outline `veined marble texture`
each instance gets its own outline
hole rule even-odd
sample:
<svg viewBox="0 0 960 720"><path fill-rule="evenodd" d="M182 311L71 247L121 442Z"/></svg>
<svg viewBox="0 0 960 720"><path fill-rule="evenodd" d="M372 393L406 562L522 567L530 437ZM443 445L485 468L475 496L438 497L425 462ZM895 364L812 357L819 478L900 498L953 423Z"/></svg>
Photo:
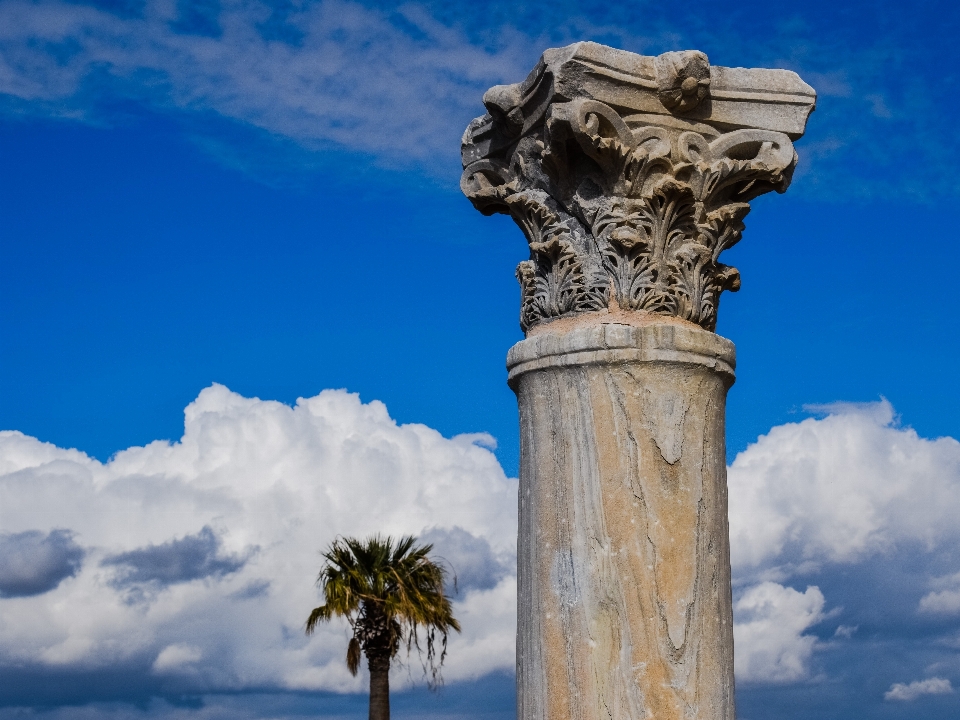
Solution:
<svg viewBox="0 0 960 720"><path fill-rule="evenodd" d="M726 391L733 381L734 348L729 341L695 327L656 324L640 327L608 324L576 329L562 335L542 334L521 342L509 353L510 381L518 395L521 421L521 470L518 563L518 717L524 720L635 718L734 720L733 642L725 463L724 418Z"/></svg>

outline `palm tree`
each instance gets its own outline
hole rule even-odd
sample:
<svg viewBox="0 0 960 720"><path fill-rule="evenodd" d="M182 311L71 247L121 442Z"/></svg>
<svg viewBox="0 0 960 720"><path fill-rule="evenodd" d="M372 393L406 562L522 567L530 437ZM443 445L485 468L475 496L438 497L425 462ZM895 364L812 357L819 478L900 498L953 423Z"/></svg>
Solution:
<svg viewBox="0 0 960 720"><path fill-rule="evenodd" d="M325 603L311 611L306 624L306 633L310 635L321 621L328 621L337 616L346 617L354 632L348 646L346 661L352 675L358 673L361 652L366 655L370 678L369 720L389 720L389 670L391 662L403 643L420 651L419 629L424 629L426 644L425 673L429 669L431 686L440 682L439 672L446 654L448 632L452 629L460 632L459 622L453 617L450 599L444 592L445 568L428 557L433 545L415 546L416 540L413 536L402 537L394 544L393 538L377 536L362 541L352 538L337 538L322 555L326 561L317 578L317 583L324 591Z"/></svg>

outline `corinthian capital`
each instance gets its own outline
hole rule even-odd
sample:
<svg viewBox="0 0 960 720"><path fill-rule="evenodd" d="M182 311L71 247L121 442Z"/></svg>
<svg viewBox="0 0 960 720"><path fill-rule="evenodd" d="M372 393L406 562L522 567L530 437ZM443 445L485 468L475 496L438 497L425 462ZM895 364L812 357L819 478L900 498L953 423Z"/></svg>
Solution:
<svg viewBox="0 0 960 720"><path fill-rule="evenodd" d="M791 141L801 136L816 99L815 91L791 71L712 67L701 51L669 52L654 59L586 42L547 51L524 83L490 88L483 98L488 113L470 123L463 138L461 190L483 214L506 213L514 218L529 242L530 258L517 266L522 298L520 322L524 331L555 318L608 309L639 310L677 317L714 331L721 291L740 288L739 271L719 262L720 253L740 240L750 200L766 192L785 192L798 159Z"/></svg>

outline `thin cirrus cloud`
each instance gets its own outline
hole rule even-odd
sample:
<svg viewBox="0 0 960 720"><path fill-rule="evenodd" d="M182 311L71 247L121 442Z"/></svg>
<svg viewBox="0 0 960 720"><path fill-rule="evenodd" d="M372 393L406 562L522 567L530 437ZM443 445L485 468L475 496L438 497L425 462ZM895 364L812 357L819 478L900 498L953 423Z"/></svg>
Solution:
<svg viewBox="0 0 960 720"><path fill-rule="evenodd" d="M122 16L87 5L61 2L5 2L0 8L0 92L52 113L96 119L95 104L106 97L127 97L163 108L214 113L314 147L333 145L391 161L431 163L437 156L455 157L463 127L478 111L480 94L491 84L524 76L529 52L519 35L506 33L496 51L473 45L460 33L412 6L392 13L336 0L304 5L280 18L268 4L252 1L225 2L213 16L186 18L174 3L147 0L138 15Z"/></svg>
<svg viewBox="0 0 960 720"><path fill-rule="evenodd" d="M705 16L698 22L670 21L649 8L632 14L632 22L560 12L554 15L527 12L522 30L504 23L504 12L476 13L457 22L458 14L407 3L390 10L344 0L327 0L290 5L253 0L228 0L208 6L154 0L128 5L46 1L8 0L0 4L0 111L18 116L38 113L93 122L115 122L118 107L130 102L199 122L212 116L264 131L267 138L288 139L305 152L284 153L292 165L318 163L310 151L334 148L360 154L391 167L420 170L448 179L457 177L459 139L466 122L483 111L479 98L490 85L522 81L544 48L589 38L648 53L693 46L711 51L721 64L747 64L795 69L820 91L819 108L802 143L797 192L833 200L893 191L927 197L958 192L953 170L943 159L957 146L941 108L952 101L956 81L940 73L936 52L910 45L909 31L883 26L866 33L832 26L798 30L803 24L786 22L763 31L728 27L729 18ZM198 130L192 133L201 145L227 163L252 168L262 137L230 141L231 131L221 124L215 132ZM890 66L910 65L911 73L889 73ZM280 148L267 142L274 161Z"/></svg>

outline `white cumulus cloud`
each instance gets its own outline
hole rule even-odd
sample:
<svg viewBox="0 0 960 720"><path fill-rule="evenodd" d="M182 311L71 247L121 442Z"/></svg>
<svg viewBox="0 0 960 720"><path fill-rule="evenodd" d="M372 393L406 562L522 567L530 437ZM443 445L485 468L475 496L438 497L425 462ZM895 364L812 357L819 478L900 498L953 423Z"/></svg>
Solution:
<svg viewBox="0 0 960 720"><path fill-rule="evenodd" d="M813 418L776 427L737 456L729 471L732 563L741 574L759 567L768 567L792 553L795 561L853 563L907 541L916 541L930 548L960 540L960 526L956 521L960 507L960 442L950 437L931 440L919 437L913 429L897 427L892 407L885 401L864 405L838 405L819 409L832 413L822 419Z"/></svg>
<svg viewBox="0 0 960 720"><path fill-rule="evenodd" d="M884 695L884 699L888 701L912 701L923 695L949 694L953 692L953 688L949 680L942 678L937 677L924 680L912 682L908 684L894 683Z"/></svg>
<svg viewBox="0 0 960 720"><path fill-rule="evenodd" d="M516 481L506 477L489 446L493 438L475 435L446 438L422 425L396 425L381 402L361 403L356 395L330 389L294 405L245 398L214 384L186 408L184 436L176 443L160 441L120 452L106 464L12 431L0 433L0 525L14 537L65 537L83 549L83 564L40 587L32 596L0 598L0 664L86 669L144 662L156 673L190 676L198 689L274 688L357 690L364 679L350 677L344 662L347 636L344 622L324 626L310 639L302 632L308 612L322 600L314 583L321 559L318 551L338 535L429 533L439 553L455 566L464 557L468 582L455 599L464 634L452 638L445 675L452 680L475 677L514 665Z"/></svg>
<svg viewBox="0 0 960 720"><path fill-rule="evenodd" d="M154 672L161 673L182 668L185 665L195 663L202 658L202 649L188 644L179 643L168 646L161 651L154 662L152 668Z"/></svg>
<svg viewBox="0 0 960 720"><path fill-rule="evenodd" d="M933 590L920 599L919 611L923 613L949 615L960 615L960 572L945 577L932 579L931 583Z"/></svg>
<svg viewBox="0 0 960 720"><path fill-rule="evenodd" d="M737 599L734 606L735 664L736 676L739 681L786 682L802 679L808 675L808 664L817 640L803 632L822 620L825 599L818 587L810 586L803 592L768 581L750 588Z"/></svg>
<svg viewBox="0 0 960 720"><path fill-rule="evenodd" d="M737 678L750 681L783 682L810 678L818 641L808 630L824 619L824 607L829 601L816 585L801 593L783 584L791 577L828 573L833 568L869 563L882 575L885 564L899 561L895 551L902 546L929 552L960 546L960 444L953 438L926 439L897 424L893 408L886 400L867 404L839 404L809 409L826 415L776 427L737 456L728 470L732 567L738 592L735 628ZM960 574L931 579L932 591L920 601L920 612L943 615L960 613ZM832 633L836 641L849 641L856 626L838 626Z"/></svg>
<svg viewBox="0 0 960 720"><path fill-rule="evenodd" d="M351 678L344 664L346 625L323 626L312 639L303 635L305 615L321 600L314 584L322 548L339 534L421 534L457 570L460 589L455 608L465 632L452 638L446 678L467 679L514 667L516 481L506 477L491 450L493 439L483 434L446 438L423 425L396 425L380 402L365 403L345 391L325 391L294 406L246 398L214 384L186 408L183 438L124 450L105 463L12 431L0 433L0 568L5 586L0 617L0 666L91 670L139 665L164 678L179 678L200 691L250 688L360 690L364 678ZM730 469L730 518L735 588L736 674L741 683L787 683L814 677L818 648L856 642L858 616L844 616L844 626L824 627L840 606L814 582L790 582L792 576L812 577L836 567L871 563L881 575L902 542L933 551L955 547L960 537L960 443L948 438L929 440L896 425L888 403L831 408L828 417L777 427L737 457ZM957 615L960 568L942 566L909 606L928 618ZM418 675L398 674L398 687Z"/></svg>

